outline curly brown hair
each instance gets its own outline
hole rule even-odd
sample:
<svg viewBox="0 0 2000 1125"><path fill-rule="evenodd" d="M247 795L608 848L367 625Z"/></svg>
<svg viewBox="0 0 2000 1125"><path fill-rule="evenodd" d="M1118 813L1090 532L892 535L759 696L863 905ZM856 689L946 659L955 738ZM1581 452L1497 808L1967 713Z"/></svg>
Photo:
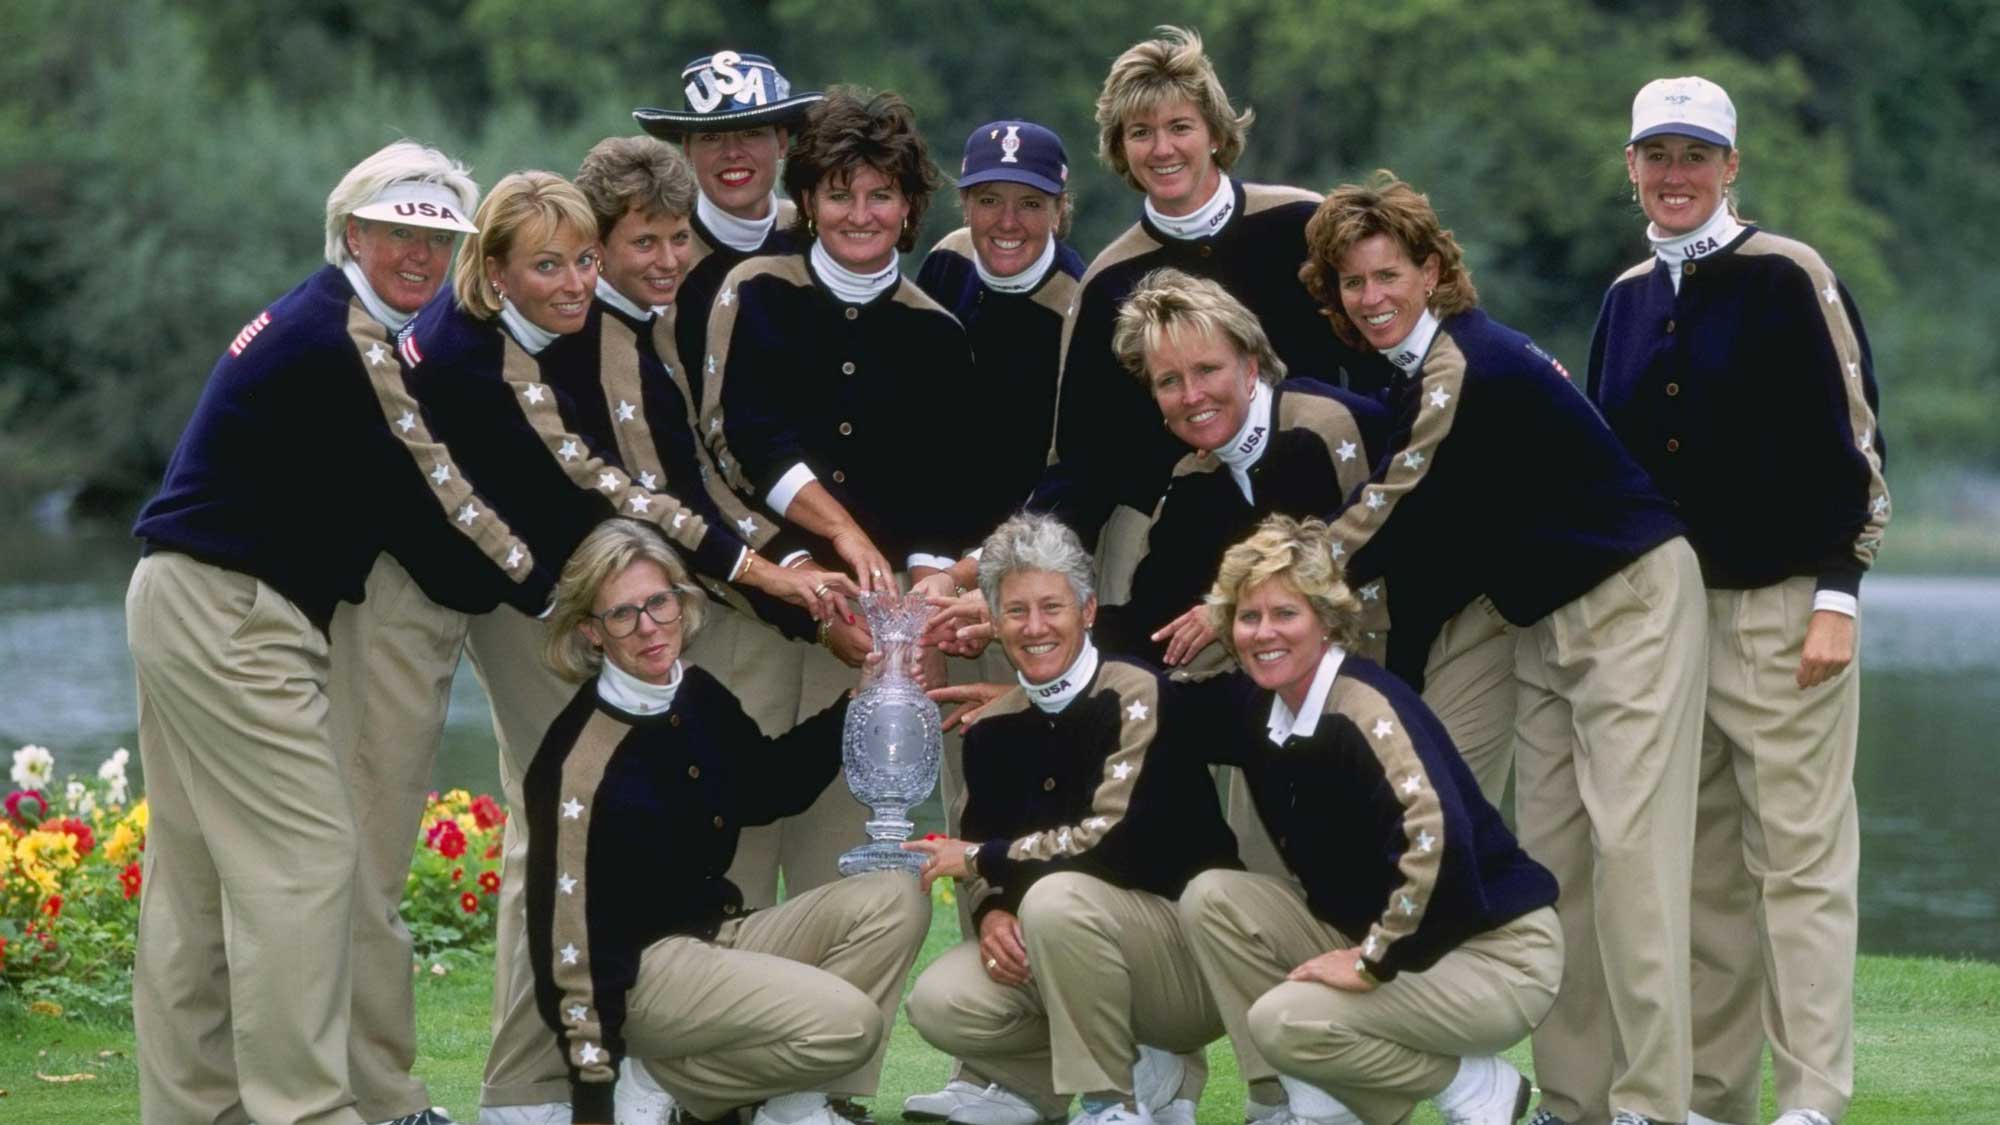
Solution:
<svg viewBox="0 0 2000 1125"><path fill-rule="evenodd" d="M916 123L914 111L900 95L889 91L874 93L855 86L834 86L809 110L802 126L792 138L783 173L784 188L798 209L791 231L803 244L814 238L808 199L822 180L845 183L859 167L868 166L899 186L910 207L897 247L902 253L911 251L933 193L945 182Z"/></svg>
<svg viewBox="0 0 2000 1125"><path fill-rule="evenodd" d="M1438 282L1427 303L1434 316L1445 317L1476 307L1479 299L1462 251L1450 230L1444 229L1428 198L1386 169L1380 169L1364 185L1346 184L1332 190L1306 225L1307 260L1298 273L1302 282L1322 307L1339 338L1351 346L1363 346L1362 338L1344 309L1339 292L1339 261L1353 246L1377 233L1391 236L1418 267L1434 255L1438 262Z"/></svg>

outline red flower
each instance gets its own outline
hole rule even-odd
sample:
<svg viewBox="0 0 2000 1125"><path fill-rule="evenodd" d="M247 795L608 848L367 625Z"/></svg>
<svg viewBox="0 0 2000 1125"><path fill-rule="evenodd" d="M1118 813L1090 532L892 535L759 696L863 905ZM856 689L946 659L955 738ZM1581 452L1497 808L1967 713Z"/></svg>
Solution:
<svg viewBox="0 0 2000 1125"><path fill-rule="evenodd" d="M460 867L453 869L450 877L452 882L457 882L461 880L464 873L464 868Z"/></svg>
<svg viewBox="0 0 2000 1125"><path fill-rule="evenodd" d="M488 795L482 794L474 799L471 805L471 812L479 829L490 829L505 824L507 813Z"/></svg>
<svg viewBox="0 0 2000 1125"><path fill-rule="evenodd" d="M490 860L500 858L502 848L500 843L496 841L483 853L485 859Z"/></svg>
<svg viewBox="0 0 2000 1125"><path fill-rule="evenodd" d="M4 935L0 935L0 970L3 970L5 966L5 953L7 941Z"/></svg>
<svg viewBox="0 0 2000 1125"><path fill-rule="evenodd" d="M60 914L64 899L59 895L51 895L42 908L45 913L51 917L55 917Z"/></svg>
<svg viewBox="0 0 2000 1125"><path fill-rule="evenodd" d="M446 859L455 859L463 855L467 846L467 841L463 831L455 820L440 820L431 830L429 842Z"/></svg>
<svg viewBox="0 0 2000 1125"><path fill-rule="evenodd" d="M488 871L481 874L478 881L480 885L486 893L494 893L498 891L501 882L499 874L493 871Z"/></svg>
<svg viewBox="0 0 2000 1125"><path fill-rule="evenodd" d="M142 877L140 865L136 862L131 864L117 877L122 887L125 899L129 900L135 897L141 889Z"/></svg>
<svg viewBox="0 0 2000 1125"><path fill-rule="evenodd" d="M31 827L39 824L48 812L48 801L40 790L17 790L5 797L4 806L7 817L12 821ZM33 806L27 814L22 811L22 806L33 801Z"/></svg>
<svg viewBox="0 0 2000 1125"><path fill-rule="evenodd" d="M469 914L477 913L479 908L479 901L477 896L470 892L461 894L460 903L463 910Z"/></svg>
<svg viewBox="0 0 2000 1125"><path fill-rule="evenodd" d="M79 857L86 856L94 849L95 841L93 830L84 822L75 818L64 818L44 827L70 835L74 839L76 853Z"/></svg>

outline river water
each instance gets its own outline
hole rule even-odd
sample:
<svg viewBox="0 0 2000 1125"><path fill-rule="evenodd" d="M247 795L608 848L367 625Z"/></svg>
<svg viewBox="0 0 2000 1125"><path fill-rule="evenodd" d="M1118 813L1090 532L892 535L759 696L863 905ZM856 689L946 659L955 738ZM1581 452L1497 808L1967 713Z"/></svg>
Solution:
<svg viewBox="0 0 2000 1125"><path fill-rule="evenodd" d="M2000 851L2000 577L1941 578L1876 575L1864 585L1862 738L1856 780L1862 817L1861 942L1865 952L1973 956L2000 961L2000 879L1988 865ZM122 591L133 553L127 542L11 536L0 549L0 756L27 742L47 746L56 753L58 774L88 774L118 746L133 747L134 701L122 614ZM468 667L462 667L455 686L445 741L435 772L437 786L497 791L497 770L485 699Z"/></svg>

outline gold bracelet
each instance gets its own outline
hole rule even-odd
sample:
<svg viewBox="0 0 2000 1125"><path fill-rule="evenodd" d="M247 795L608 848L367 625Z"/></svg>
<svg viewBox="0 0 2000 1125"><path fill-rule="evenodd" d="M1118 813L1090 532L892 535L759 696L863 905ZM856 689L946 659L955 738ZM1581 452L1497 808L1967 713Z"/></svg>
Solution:
<svg viewBox="0 0 2000 1125"><path fill-rule="evenodd" d="M831 625L831 620L820 620L817 625L817 643L831 651L829 640Z"/></svg>
<svg viewBox="0 0 2000 1125"><path fill-rule="evenodd" d="M1382 983L1369 968L1365 958L1357 957L1354 963L1354 972L1362 980L1372 987L1380 987Z"/></svg>

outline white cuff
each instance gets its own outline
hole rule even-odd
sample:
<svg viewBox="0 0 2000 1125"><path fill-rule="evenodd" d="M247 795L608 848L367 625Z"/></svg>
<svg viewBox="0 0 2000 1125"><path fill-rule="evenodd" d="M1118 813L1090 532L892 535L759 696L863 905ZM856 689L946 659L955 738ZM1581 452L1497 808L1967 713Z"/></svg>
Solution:
<svg viewBox="0 0 2000 1125"><path fill-rule="evenodd" d="M811 559L809 550L801 548L787 553L781 560L779 565L784 568L790 568L801 561Z"/></svg>
<svg viewBox="0 0 2000 1125"><path fill-rule="evenodd" d="M968 556L976 561L981 560L983 553L983 545L968 552Z"/></svg>
<svg viewBox="0 0 2000 1125"><path fill-rule="evenodd" d="M767 506L781 516L786 514L791 503L805 486L818 478L805 462L800 462L785 473L768 493L766 498Z"/></svg>
<svg viewBox="0 0 2000 1125"><path fill-rule="evenodd" d="M949 570L956 561L943 556L921 553L912 553L907 560L907 569L912 570L918 567L926 567L937 570Z"/></svg>
<svg viewBox="0 0 2000 1125"><path fill-rule="evenodd" d="M739 550L739 556L732 567L729 577L729 581L734 582L740 577L747 566L747 562L752 552L747 546Z"/></svg>
<svg viewBox="0 0 2000 1125"><path fill-rule="evenodd" d="M1822 589L1815 592L1813 606L1814 611L1826 610L1842 614L1853 618L1858 616L1858 600L1855 595L1836 590Z"/></svg>

